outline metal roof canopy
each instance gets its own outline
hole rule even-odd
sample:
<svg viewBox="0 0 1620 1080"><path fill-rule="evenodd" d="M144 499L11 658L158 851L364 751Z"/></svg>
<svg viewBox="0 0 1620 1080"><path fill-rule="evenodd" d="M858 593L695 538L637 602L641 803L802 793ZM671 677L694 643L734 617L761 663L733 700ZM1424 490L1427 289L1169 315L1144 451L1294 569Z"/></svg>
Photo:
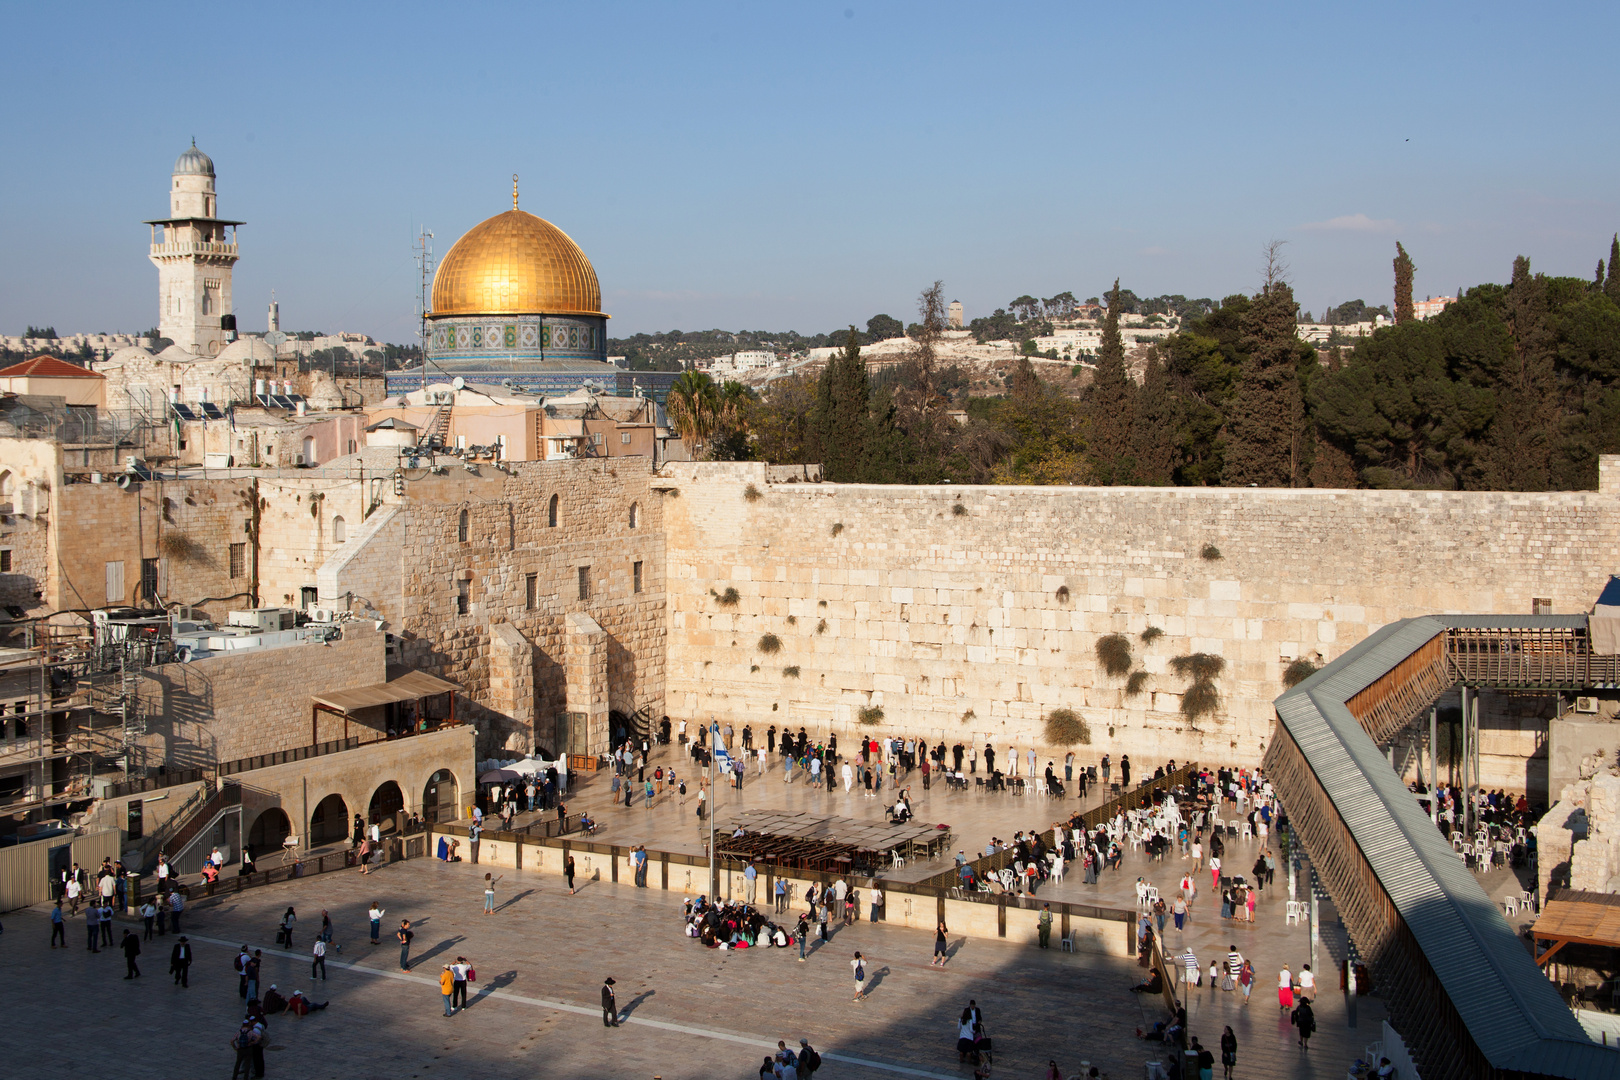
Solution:
<svg viewBox="0 0 1620 1080"><path fill-rule="evenodd" d="M413 671L391 681L353 689L312 695L315 702L336 712L351 713L360 709L422 698L448 692L456 692L461 689L457 684L420 671Z"/></svg>
<svg viewBox="0 0 1620 1080"><path fill-rule="evenodd" d="M1535 940L1553 942L1553 947L1536 957L1536 962L1542 966L1565 944L1586 944L1620 949L1620 895L1562 889L1546 902L1532 932Z"/></svg>
<svg viewBox="0 0 1620 1080"><path fill-rule="evenodd" d="M1275 700L1277 717L1303 755L1483 1055L1497 1069L1545 1076L1620 1078L1620 1054L1592 1043L1494 904L1428 818L1346 703L1448 628L1519 630L1586 628L1586 616L1437 615L1407 619L1381 627L1341 657Z"/></svg>

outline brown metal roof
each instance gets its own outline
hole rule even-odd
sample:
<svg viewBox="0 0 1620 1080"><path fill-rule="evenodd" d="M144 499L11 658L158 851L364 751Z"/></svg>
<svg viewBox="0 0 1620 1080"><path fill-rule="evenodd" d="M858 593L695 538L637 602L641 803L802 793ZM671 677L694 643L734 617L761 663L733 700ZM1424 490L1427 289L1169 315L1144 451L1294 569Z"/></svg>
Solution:
<svg viewBox="0 0 1620 1080"><path fill-rule="evenodd" d="M1536 939L1570 943L1589 944L1620 948L1620 897L1581 891L1563 890L1547 901L1532 930Z"/></svg>
<svg viewBox="0 0 1620 1080"><path fill-rule="evenodd" d="M360 709L396 702L419 699L441 693L459 691L460 687L456 684L421 671L413 671L387 682L353 689L313 695L315 702L340 712L351 713Z"/></svg>

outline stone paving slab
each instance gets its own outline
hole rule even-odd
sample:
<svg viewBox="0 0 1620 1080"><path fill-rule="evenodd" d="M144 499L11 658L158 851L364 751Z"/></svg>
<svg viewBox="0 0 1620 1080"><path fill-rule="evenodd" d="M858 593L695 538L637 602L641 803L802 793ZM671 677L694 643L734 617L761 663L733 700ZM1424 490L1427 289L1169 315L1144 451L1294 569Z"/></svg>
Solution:
<svg viewBox="0 0 1620 1080"><path fill-rule="evenodd" d="M243 940L265 950L265 984L310 986L307 950L324 906L338 928L329 979L314 990L332 1008L303 1020L272 1019L268 1075L364 1080L371 1077L753 1077L767 1046L807 1036L830 1059L824 1077L970 1076L952 1056L955 1017L970 996L980 1003L998 1048L997 1075L1035 1076L1052 1056L1070 1073L1087 1059L1118 1077L1139 1077L1154 1048L1135 1039L1134 1029L1157 1016L1153 1003L1127 991L1144 972L1129 960L1040 950L1000 940L952 939L953 959L945 970L929 967L930 934L882 924L843 927L799 965L796 950L711 951L679 934L680 894L593 880L571 897L556 877L527 871L499 871L497 916L482 916L482 874L475 866L414 859L366 876L342 872L266 887L196 907L186 922L198 953L190 990L177 989L164 974L171 937L148 943L141 981L125 982L118 952L87 953L81 919L69 927L69 950L47 950L44 909L8 915L0 958L0 980L14 989L0 1039L8 1076L29 1080L83 1073L87 1060L113 1053L118 1073L139 1079L230 1075L229 1039L240 1017L232 959ZM1377 1036L1381 1010L1373 998L1359 1000L1359 1028L1347 1029L1345 1001L1324 983L1317 1036L1308 1055L1299 1051L1263 980L1247 1009L1234 994L1204 990L1188 1001L1194 1032L1211 1042L1229 1022L1240 1037L1239 1076L1305 1077L1338 1071ZM441 963L467 955L480 974L471 1010L444 1020L435 981ZM410 916L418 929L411 973L398 972L396 945L368 946L363 912L374 898L387 910L385 929ZM612 973L631 1022L617 1031L601 1027L597 1002L601 978ZM279 915L292 904L302 917L292 952L269 948ZM850 957L857 947L869 957L871 997L853 1003Z"/></svg>

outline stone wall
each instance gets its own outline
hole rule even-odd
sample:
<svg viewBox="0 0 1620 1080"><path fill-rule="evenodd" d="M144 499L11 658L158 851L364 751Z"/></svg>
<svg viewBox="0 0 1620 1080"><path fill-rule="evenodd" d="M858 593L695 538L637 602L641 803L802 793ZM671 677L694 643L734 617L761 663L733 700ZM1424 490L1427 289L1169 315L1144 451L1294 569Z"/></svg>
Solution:
<svg viewBox="0 0 1620 1080"><path fill-rule="evenodd" d="M350 622L340 640L231 654L145 669L139 692L148 734L140 741L146 764L182 768L205 767L250 756L273 753L343 738L342 721L328 713L321 716L319 732L312 730L312 693L352 689L385 681L383 638L365 622Z"/></svg>
<svg viewBox="0 0 1620 1080"><path fill-rule="evenodd" d="M362 610L362 598L386 620L385 630L400 636L405 663L434 671L464 687L469 719L479 720L483 752L554 749L557 721L567 709L566 618L575 611L590 616L606 635L609 709L629 714L644 706L656 715L663 711L665 613L662 514L659 497L651 491L650 461L639 459L514 463L509 474L486 465L476 474L454 466L445 474L412 475L396 514L357 534L319 570L323 601ZM532 647L532 669L526 680L509 672L513 640L500 645L502 671L492 670L492 628L497 625ZM514 701L514 686L532 686L529 702ZM587 596L580 597L580 569L587 570ZM557 526L551 526L551 498L557 498ZM534 575L532 608L528 576Z"/></svg>
<svg viewBox="0 0 1620 1080"><path fill-rule="evenodd" d="M1178 488L891 487L769 482L763 464L671 464L664 469L663 509L669 576L668 712L676 716L847 730L862 707L883 708L882 728L936 739L1041 745L1044 715L1056 707L1074 708L1090 724L1090 756L1127 752L1144 764L1169 758L1258 763L1270 733L1283 670L1296 657L1325 663L1388 621L1431 612L1531 612L1532 597L1551 598L1554 612L1584 612L1620 560L1620 493L1488 493ZM1223 656L1219 713L1190 724L1178 710L1188 682L1172 673L1171 659L1194 652ZM1100 637L1126 635L1134 669L1147 673L1139 695L1100 669L1095 650ZM774 655L759 648L767 633L783 642ZM1152 626L1164 633L1149 644L1140 636Z"/></svg>
<svg viewBox="0 0 1620 1080"><path fill-rule="evenodd" d="M230 545L250 541L244 527L250 516L249 482L239 479L148 480L125 490L112 483L64 483L53 498L56 555L49 568L47 598L54 609L85 609L137 602L143 559L158 559L158 596L163 602L200 605L220 619L231 608L248 606L249 576L231 577ZM107 564L122 563L122 595L109 595Z"/></svg>

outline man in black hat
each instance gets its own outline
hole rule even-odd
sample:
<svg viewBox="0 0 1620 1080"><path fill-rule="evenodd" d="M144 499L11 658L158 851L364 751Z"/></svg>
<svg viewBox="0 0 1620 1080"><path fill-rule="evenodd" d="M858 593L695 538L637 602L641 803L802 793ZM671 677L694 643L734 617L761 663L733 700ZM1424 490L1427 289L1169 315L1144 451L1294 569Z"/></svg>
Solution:
<svg viewBox="0 0 1620 1080"><path fill-rule="evenodd" d="M601 989L601 998L604 1026L614 1027L619 1025L617 1014L615 994L613 988L615 981L612 977L607 977Z"/></svg>

